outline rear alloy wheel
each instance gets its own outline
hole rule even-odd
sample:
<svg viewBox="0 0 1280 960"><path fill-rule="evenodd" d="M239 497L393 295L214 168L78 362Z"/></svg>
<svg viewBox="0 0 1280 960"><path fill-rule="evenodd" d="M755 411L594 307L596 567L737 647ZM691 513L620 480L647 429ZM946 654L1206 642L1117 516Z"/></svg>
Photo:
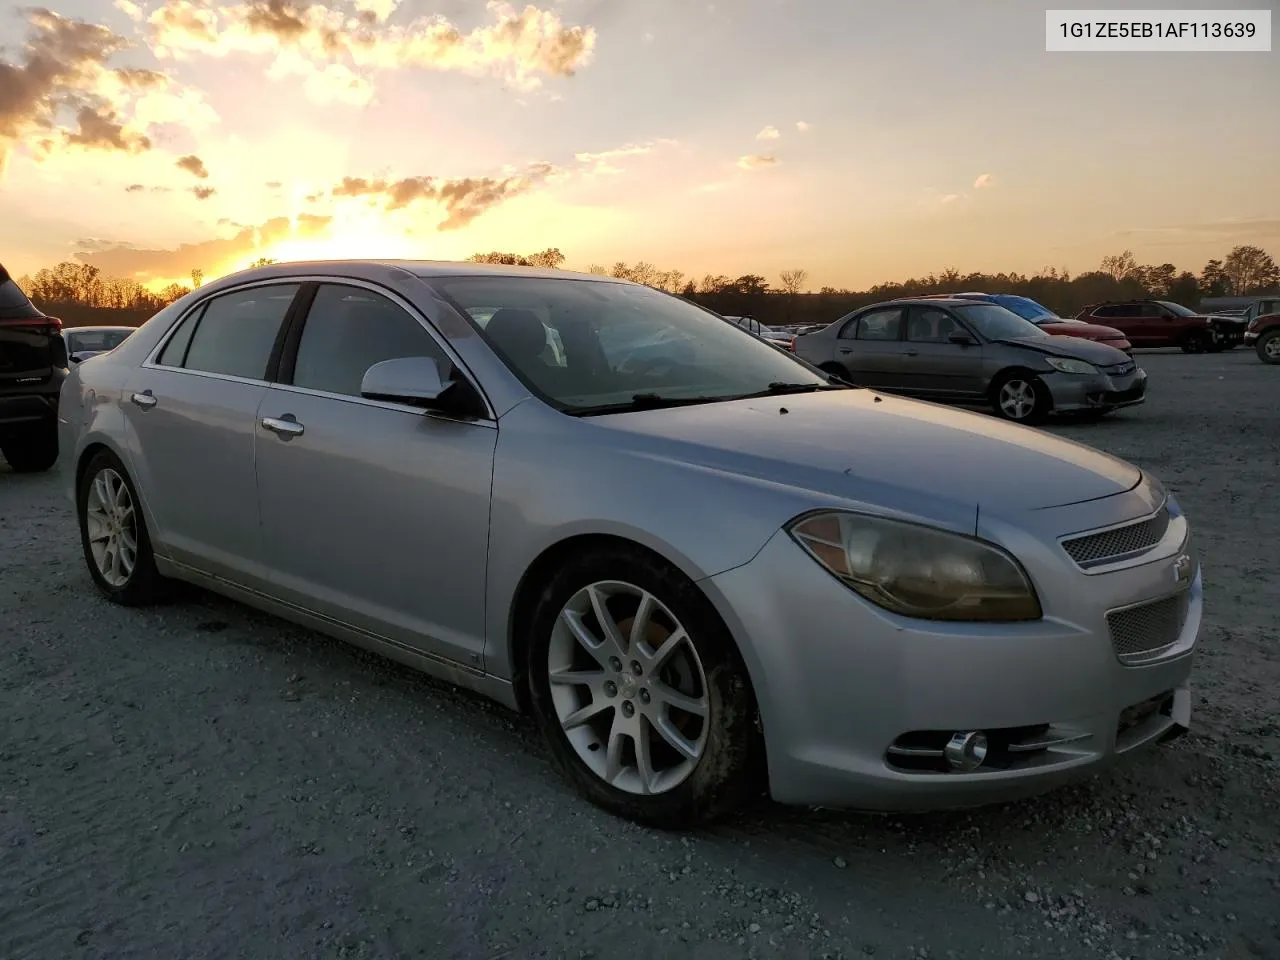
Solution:
<svg viewBox="0 0 1280 960"><path fill-rule="evenodd" d="M533 712L561 770L586 798L611 812L650 826L679 829L699 825L726 814L745 800L756 774L755 703L741 657L710 603L686 577L652 557L622 548L603 548L573 558L543 593L533 619L527 666Z"/></svg>
<svg viewBox="0 0 1280 960"><path fill-rule="evenodd" d="M1213 342L1212 338L1207 332L1196 330L1188 334L1181 345L1182 352L1190 354L1195 354L1207 352L1212 348Z"/></svg>
<svg viewBox="0 0 1280 960"><path fill-rule="evenodd" d="M1255 345L1256 354L1265 364L1280 364L1280 329L1273 329L1260 336Z"/></svg>
<svg viewBox="0 0 1280 960"><path fill-rule="evenodd" d="M1039 377L1030 373L1015 372L1004 376L992 388L992 403L995 413L1002 418L1015 422L1027 424L1042 421L1047 414L1051 405L1048 389Z"/></svg>
<svg viewBox="0 0 1280 960"><path fill-rule="evenodd" d="M104 450L96 453L80 477L77 490L77 503L83 551L91 576L102 593L113 602L128 606L146 605L162 599L166 582L157 571L149 537L136 493L121 462L114 454Z"/></svg>
<svg viewBox="0 0 1280 960"><path fill-rule="evenodd" d="M0 446L0 451L14 473L34 473L48 471L56 462L59 454L57 435L55 431L50 431L7 441Z"/></svg>

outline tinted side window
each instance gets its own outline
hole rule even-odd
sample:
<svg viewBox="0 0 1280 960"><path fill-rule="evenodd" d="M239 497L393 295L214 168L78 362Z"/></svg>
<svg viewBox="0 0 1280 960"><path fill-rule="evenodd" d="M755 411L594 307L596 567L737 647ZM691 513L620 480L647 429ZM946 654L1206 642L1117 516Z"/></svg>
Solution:
<svg viewBox="0 0 1280 960"><path fill-rule="evenodd" d="M1092 316L1099 318L1112 318L1121 316L1120 307L1116 306L1103 306L1095 308L1092 312Z"/></svg>
<svg viewBox="0 0 1280 960"><path fill-rule="evenodd" d="M946 311L940 309L916 307L912 309L907 328L907 339L914 342L947 343L952 335L965 332L951 317Z"/></svg>
<svg viewBox="0 0 1280 960"><path fill-rule="evenodd" d="M1280 300L1269 300L1260 302L1257 315L1265 315L1280 312Z"/></svg>
<svg viewBox="0 0 1280 960"><path fill-rule="evenodd" d="M203 304L181 321L179 329L173 334L162 350L156 361L159 365L181 367L184 362L186 353L197 323L204 310Z"/></svg>
<svg viewBox="0 0 1280 960"><path fill-rule="evenodd" d="M277 335L299 285L290 284L259 287L218 296L210 300L195 326L183 365L187 369L252 379L263 379Z"/></svg>
<svg viewBox="0 0 1280 960"><path fill-rule="evenodd" d="M891 309L879 310L862 315L858 320L856 330L856 339L872 341L894 341L900 338L903 311L900 307Z"/></svg>
<svg viewBox="0 0 1280 960"><path fill-rule="evenodd" d="M1158 304L1152 303L1148 303L1139 305L1139 315L1145 317L1163 317L1169 315L1170 311Z"/></svg>
<svg viewBox="0 0 1280 960"><path fill-rule="evenodd" d="M408 357L429 357L443 363L446 370L452 365L442 348L415 318L388 298L363 288L326 283L320 287L306 319L297 351L292 383L298 387L358 397L364 375L372 365L386 360Z"/></svg>

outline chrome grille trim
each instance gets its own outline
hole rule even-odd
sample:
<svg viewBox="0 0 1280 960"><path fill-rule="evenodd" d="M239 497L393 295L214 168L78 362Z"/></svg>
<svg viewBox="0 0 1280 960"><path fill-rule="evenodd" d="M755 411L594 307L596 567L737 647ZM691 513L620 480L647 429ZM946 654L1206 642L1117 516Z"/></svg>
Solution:
<svg viewBox="0 0 1280 960"><path fill-rule="evenodd" d="M1132 666L1158 660L1166 651L1177 643L1188 615L1191 590L1184 590L1177 594L1108 612L1106 617L1114 650L1121 663Z"/></svg>
<svg viewBox="0 0 1280 960"><path fill-rule="evenodd" d="M1075 563L1084 570L1138 556L1151 550L1160 543L1168 529L1171 519L1166 503L1162 505L1158 511L1147 518L1130 522L1104 530L1062 539L1062 547Z"/></svg>

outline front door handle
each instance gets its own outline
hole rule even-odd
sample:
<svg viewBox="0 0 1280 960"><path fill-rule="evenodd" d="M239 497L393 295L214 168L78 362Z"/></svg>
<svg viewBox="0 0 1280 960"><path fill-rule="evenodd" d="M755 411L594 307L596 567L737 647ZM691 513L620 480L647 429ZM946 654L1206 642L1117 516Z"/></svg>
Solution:
<svg viewBox="0 0 1280 960"><path fill-rule="evenodd" d="M261 419L261 426L286 440L304 433L304 426L296 421L293 415L287 414L280 418L265 417Z"/></svg>
<svg viewBox="0 0 1280 960"><path fill-rule="evenodd" d="M847 354L852 352L851 348L839 347L838 352L843 354Z"/></svg>
<svg viewBox="0 0 1280 960"><path fill-rule="evenodd" d="M905 355L909 357L914 357L919 355L919 351L913 350L905 351Z"/></svg>
<svg viewBox="0 0 1280 960"><path fill-rule="evenodd" d="M148 389L141 392L134 392L131 396L131 402L143 409L149 409L155 406L158 402L157 398L153 397L152 390Z"/></svg>

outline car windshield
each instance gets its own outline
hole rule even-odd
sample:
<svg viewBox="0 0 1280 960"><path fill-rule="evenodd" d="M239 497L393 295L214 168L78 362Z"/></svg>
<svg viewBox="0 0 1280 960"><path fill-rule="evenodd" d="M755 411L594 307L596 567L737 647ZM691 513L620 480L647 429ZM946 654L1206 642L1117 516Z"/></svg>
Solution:
<svg viewBox="0 0 1280 960"><path fill-rule="evenodd" d="M996 303L1015 313L1022 318L1033 322L1041 320L1046 321L1056 320L1057 318L1048 308L1029 298L1016 295L1008 295L997 298Z"/></svg>
<svg viewBox="0 0 1280 960"><path fill-rule="evenodd" d="M834 388L829 380L800 361L717 316L683 300L643 286L616 282L550 278L474 277L432 278L431 285L480 328L503 360L522 380L551 404L568 413L601 413L647 405L657 406L728 400L773 393Z"/></svg>
<svg viewBox="0 0 1280 960"><path fill-rule="evenodd" d="M1198 316L1196 312L1175 302L1157 301L1163 306L1167 308L1178 316L1188 317L1193 316Z"/></svg>
<svg viewBox="0 0 1280 960"><path fill-rule="evenodd" d="M956 307L956 312L985 338L992 340L1016 338L1044 338L1050 336L1038 326L999 305L984 303L973 303Z"/></svg>

